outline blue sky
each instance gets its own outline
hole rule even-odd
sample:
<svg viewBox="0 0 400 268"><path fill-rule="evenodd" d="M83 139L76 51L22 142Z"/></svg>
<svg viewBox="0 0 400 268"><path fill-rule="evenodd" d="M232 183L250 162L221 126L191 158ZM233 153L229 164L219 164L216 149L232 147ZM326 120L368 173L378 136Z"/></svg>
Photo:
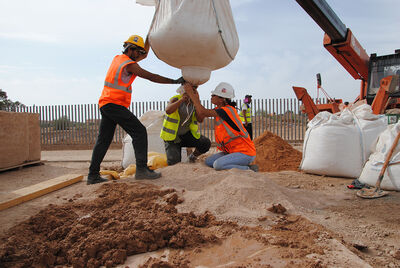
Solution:
<svg viewBox="0 0 400 268"><path fill-rule="evenodd" d="M7 92L9 98L14 101L19 101L26 105L41 105L97 103L108 67L113 57L121 52L123 42L132 34L146 35L154 13L154 7L142 6L131 0L0 0L0 88ZM212 72L210 80L199 88L201 99L209 99L210 92L220 81L230 82L235 89L237 98L243 98L245 94L252 94L254 98L295 98L292 85L306 87L312 97L316 96L316 73L321 73L324 88L331 97L342 98L347 101L352 101L358 96L360 83L352 78L344 69L322 46L323 32L319 27L294 0L230 0L240 43L239 50L234 61L224 68ZM342 21L354 34L368 54L375 53L379 55L391 54L396 49L400 49L400 0L326 0ZM160 85L137 77L133 87L132 101L167 100L175 93L176 85ZM154 73L176 79L181 76L180 70L170 66L160 60L151 52L146 60L139 62L140 66Z"/></svg>

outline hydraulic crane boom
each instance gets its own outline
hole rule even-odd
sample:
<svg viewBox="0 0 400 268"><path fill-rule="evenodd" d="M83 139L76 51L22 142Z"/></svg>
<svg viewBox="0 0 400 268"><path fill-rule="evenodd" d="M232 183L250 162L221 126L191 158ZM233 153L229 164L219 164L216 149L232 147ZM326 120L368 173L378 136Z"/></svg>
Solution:
<svg viewBox="0 0 400 268"><path fill-rule="evenodd" d="M351 32L351 30L346 27L335 13L326 2L325 0L296 0L299 5L306 11L321 28L325 33L323 42L324 46L347 71L351 74L354 79L360 79L361 81L360 95L357 99L364 99L366 95L368 77L369 57L365 50Z"/></svg>
<svg viewBox="0 0 400 268"><path fill-rule="evenodd" d="M368 74L369 57L364 49L350 31L326 2L325 0L296 0L299 5L304 9L321 28L325 32L323 42L324 46L341 65L351 74L354 79L360 79L361 83L359 99L363 99L366 97ZM333 113L339 112L339 106L342 101L341 99L335 100L331 98L327 104L314 104L311 98L308 94L305 88L297 87L293 87L297 98L302 101L304 107L304 111L308 116L310 121L315 115L321 111L327 111Z"/></svg>
<svg viewBox="0 0 400 268"><path fill-rule="evenodd" d="M321 28L327 35L331 38L332 42L341 42L346 39L347 31L346 27L339 18L330 7L324 0L296 0L299 5L306 11Z"/></svg>
<svg viewBox="0 0 400 268"><path fill-rule="evenodd" d="M368 55L353 34L338 17L325 0L295 0L306 12L321 28L325 32L323 41L323 45L329 52L348 72L354 79L361 80L360 92L355 101L363 100L372 105L373 112L377 114L384 113L387 108L400 108L400 50L395 50L395 54L380 56L374 54ZM293 87L297 98L302 101L304 107L304 111L311 120L319 111L328 111L332 113L338 112L341 99L335 99L329 98L327 104L314 104L306 89L301 87Z"/></svg>

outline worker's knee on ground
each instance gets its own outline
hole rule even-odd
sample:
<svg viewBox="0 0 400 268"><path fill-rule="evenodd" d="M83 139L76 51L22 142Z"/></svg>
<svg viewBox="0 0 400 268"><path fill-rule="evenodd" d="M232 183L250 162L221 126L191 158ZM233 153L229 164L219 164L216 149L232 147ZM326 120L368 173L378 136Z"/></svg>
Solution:
<svg viewBox="0 0 400 268"><path fill-rule="evenodd" d="M218 170L223 170L224 168L222 164L221 165L220 161L216 160L215 162L214 160L213 166L215 170L220 171Z"/></svg>
<svg viewBox="0 0 400 268"><path fill-rule="evenodd" d="M209 167L213 167L213 163L210 158L211 157L207 157L205 160L205 164Z"/></svg>

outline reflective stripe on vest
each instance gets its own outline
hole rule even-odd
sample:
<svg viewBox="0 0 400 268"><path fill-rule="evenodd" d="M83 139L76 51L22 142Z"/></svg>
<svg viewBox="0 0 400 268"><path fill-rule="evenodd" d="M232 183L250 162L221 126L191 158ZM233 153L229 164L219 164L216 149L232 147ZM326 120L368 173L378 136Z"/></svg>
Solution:
<svg viewBox="0 0 400 268"><path fill-rule="evenodd" d="M131 85L135 79L137 75L127 73L127 78L126 76L127 81L121 77L125 75L125 68L130 64L135 63L135 61L131 60L127 55L124 54L115 56L107 72L102 93L99 100L99 108L109 103L111 103L123 106L127 108L130 106L131 100L131 96L132 92Z"/></svg>
<svg viewBox="0 0 400 268"><path fill-rule="evenodd" d="M131 62L135 62L131 60L127 60L120 64L115 75L112 83L105 81L103 85L114 89L122 90L129 93L132 93L132 90L130 86L127 87L121 86L118 84L118 79L123 66L128 63Z"/></svg>
<svg viewBox="0 0 400 268"><path fill-rule="evenodd" d="M165 114L164 117L163 126L161 131L160 136L164 141L172 141L176 139L177 132L179 127L180 118L179 114L178 107L175 112L174 112L170 114ZM189 130L190 130L194 138L199 139L200 137L200 133L198 133L198 122L194 112L193 111L192 120L189 126ZM173 97L170 99L174 98L181 99L182 97L181 95L177 95Z"/></svg>
<svg viewBox="0 0 400 268"><path fill-rule="evenodd" d="M179 121L179 120L172 118L167 115L166 116L165 114L164 119L168 121L168 122L175 123L177 124Z"/></svg>
<svg viewBox="0 0 400 268"><path fill-rule="evenodd" d="M162 132L163 131L164 131L173 135L174 138L176 135L180 120L179 118L177 119L170 117L170 115L165 114L164 116L164 120L173 124L163 124ZM171 116L174 116L174 113L172 113ZM167 127L173 127L174 129L170 128ZM175 126L178 126L176 129L175 128ZM165 137L164 134L163 136ZM168 138L167 136L166 138Z"/></svg>
<svg viewBox="0 0 400 268"><path fill-rule="evenodd" d="M221 147L224 147L222 146L228 144L232 141L238 138L243 137L241 138L246 138L250 135L248 133L244 128L240 121L239 122L236 116L232 116L235 121L235 123L243 134L239 135L235 135L227 125L229 125L221 118L216 123L216 125L218 125L222 124L225 130L229 136L230 138L228 141L221 144ZM230 114L234 114L234 112L233 108L229 107L226 108L232 113ZM220 145L219 143L216 144Z"/></svg>

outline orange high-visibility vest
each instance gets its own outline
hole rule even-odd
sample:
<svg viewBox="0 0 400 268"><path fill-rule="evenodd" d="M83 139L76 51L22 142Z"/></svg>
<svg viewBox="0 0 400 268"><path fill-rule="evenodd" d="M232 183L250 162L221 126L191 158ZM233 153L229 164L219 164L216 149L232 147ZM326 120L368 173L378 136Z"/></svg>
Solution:
<svg viewBox="0 0 400 268"><path fill-rule="evenodd" d="M109 68L105 79L104 86L101 96L99 100L99 107L101 107L108 103L112 103L123 106L128 108L130 106L132 89L131 88L131 84L135 79L137 75L130 74L126 77L130 79L124 82L122 79L122 75L125 67L129 64L135 63L135 61L131 60L127 55L123 54L115 56Z"/></svg>
<svg viewBox="0 0 400 268"><path fill-rule="evenodd" d="M253 142L250 138L249 134L246 130L241 122L240 118L236 111L234 107L228 105L222 108L228 115L232 121L236 124L240 131L233 129L228 123L218 116L215 123L215 139L217 143L217 147L218 149L227 153L235 153L239 152L251 156L256 156L256 150Z"/></svg>

